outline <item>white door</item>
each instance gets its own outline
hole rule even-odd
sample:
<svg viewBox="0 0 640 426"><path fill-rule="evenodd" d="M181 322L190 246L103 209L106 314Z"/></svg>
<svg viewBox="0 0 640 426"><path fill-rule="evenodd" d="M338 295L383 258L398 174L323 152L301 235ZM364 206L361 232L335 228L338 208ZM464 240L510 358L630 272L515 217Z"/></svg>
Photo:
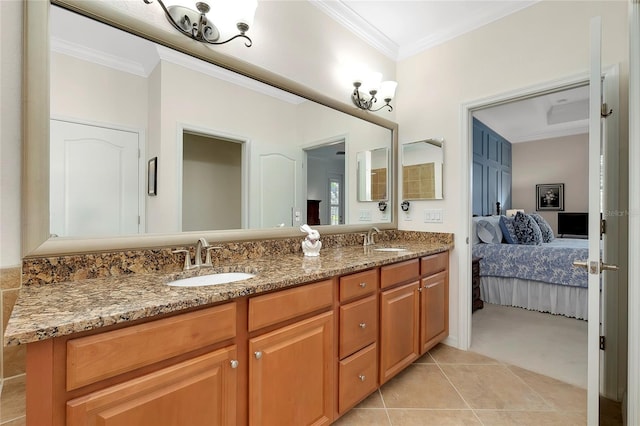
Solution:
<svg viewBox="0 0 640 426"><path fill-rule="evenodd" d="M58 120L51 120L50 163L50 232L58 236L86 237L91 236L113 236L127 234L139 233L139 204L140 188L138 164L139 135L136 133Z"/></svg>
<svg viewBox="0 0 640 426"><path fill-rule="evenodd" d="M602 116L602 81L601 58L601 17L596 17L591 20L590 27L590 84L589 129L589 258L586 265L588 272L588 310L589 314L588 329L587 397L588 407L588 425L594 426L599 424L600 376L601 297L601 285L606 286L607 282L601 278L610 270L616 270L618 266L602 264L602 259L606 259L605 249L607 245L601 244L601 188L606 188L601 181L605 175L601 170L604 156L607 152L603 145Z"/></svg>
<svg viewBox="0 0 640 426"><path fill-rule="evenodd" d="M297 161L294 159L281 154L266 154L260 156L260 197L261 227L267 228L280 227L289 227L293 226L296 195L297 191L296 178Z"/></svg>

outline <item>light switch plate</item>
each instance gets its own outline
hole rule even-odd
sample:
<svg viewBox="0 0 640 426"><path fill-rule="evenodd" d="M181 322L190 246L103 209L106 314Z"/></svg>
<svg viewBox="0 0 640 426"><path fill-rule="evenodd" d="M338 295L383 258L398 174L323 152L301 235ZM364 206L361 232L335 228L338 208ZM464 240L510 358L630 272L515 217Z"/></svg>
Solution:
<svg viewBox="0 0 640 426"><path fill-rule="evenodd" d="M427 223L443 223L443 213L442 209L427 209L425 210L424 211L424 222Z"/></svg>

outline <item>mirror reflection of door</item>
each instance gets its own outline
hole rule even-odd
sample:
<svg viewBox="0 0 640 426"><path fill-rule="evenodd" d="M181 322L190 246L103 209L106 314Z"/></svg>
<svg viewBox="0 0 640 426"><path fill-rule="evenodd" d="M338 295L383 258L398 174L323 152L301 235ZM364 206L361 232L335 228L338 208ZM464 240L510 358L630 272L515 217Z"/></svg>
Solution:
<svg viewBox="0 0 640 426"><path fill-rule="evenodd" d="M184 132L183 137L183 176L182 199L182 231L191 231L235 229L242 229L242 142L221 139L216 137Z"/></svg>
<svg viewBox="0 0 640 426"><path fill-rule="evenodd" d="M58 237L79 236L110 236L139 233L141 226L141 189L139 167L139 134L135 132L80 123L51 119L50 124L51 149L50 154L50 233Z"/></svg>
<svg viewBox="0 0 640 426"><path fill-rule="evenodd" d="M344 138L318 146L306 149L307 183L306 193L307 203L306 222L318 225L331 225L344 224L345 212L345 143Z"/></svg>

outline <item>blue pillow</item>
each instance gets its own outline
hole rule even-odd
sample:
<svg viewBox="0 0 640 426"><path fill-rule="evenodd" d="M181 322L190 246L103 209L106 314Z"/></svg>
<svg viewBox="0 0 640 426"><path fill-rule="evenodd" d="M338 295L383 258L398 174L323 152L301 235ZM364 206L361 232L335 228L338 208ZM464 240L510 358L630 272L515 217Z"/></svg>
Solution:
<svg viewBox="0 0 640 426"><path fill-rule="evenodd" d="M503 236L505 240L508 244L519 244L515 231L514 224L514 218L512 217L501 216L499 222L500 227L502 231Z"/></svg>
<svg viewBox="0 0 640 426"><path fill-rule="evenodd" d="M516 235L520 244L529 245L541 245L543 241L542 233L536 221L530 216L519 211L515 216L513 222Z"/></svg>
<svg viewBox="0 0 640 426"><path fill-rule="evenodd" d="M543 243L547 243L552 241L555 239L553 231L551 227L547 221L540 215L535 213L529 214L536 222L541 230Z"/></svg>
<svg viewBox="0 0 640 426"><path fill-rule="evenodd" d="M499 227L487 220L481 220L477 222L477 234L480 240L485 243L496 244L500 244L502 241L502 234Z"/></svg>

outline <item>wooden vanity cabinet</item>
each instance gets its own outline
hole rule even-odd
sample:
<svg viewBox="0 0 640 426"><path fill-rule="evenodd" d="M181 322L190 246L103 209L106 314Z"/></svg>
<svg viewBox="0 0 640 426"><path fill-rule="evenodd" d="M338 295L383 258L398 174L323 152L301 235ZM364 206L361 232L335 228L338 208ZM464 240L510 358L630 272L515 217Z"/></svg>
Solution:
<svg viewBox="0 0 640 426"><path fill-rule="evenodd" d="M419 326L420 314L420 304L419 291L420 287L419 274L419 259L411 260L381 267L380 320L380 367L379 382L383 384L413 362L419 355L419 346L420 330Z"/></svg>
<svg viewBox="0 0 640 426"><path fill-rule="evenodd" d="M46 425L67 426L101 425L108 426L153 425L167 426L187 423L191 425L235 425L237 412L237 348L235 340L237 319L236 302L229 302L221 305L104 331L94 331L78 335L64 336L29 344L27 351L27 425L42 426Z"/></svg>
<svg viewBox="0 0 640 426"><path fill-rule="evenodd" d="M340 277L339 286L338 367L338 411L340 415L347 411L374 391L378 386L378 294L379 268L373 269Z"/></svg>
<svg viewBox="0 0 640 426"><path fill-rule="evenodd" d="M444 252L421 258L420 300L420 354L424 354L438 343L448 336L449 328L449 296L448 273L448 252Z"/></svg>
<svg viewBox="0 0 640 426"><path fill-rule="evenodd" d="M328 280L249 299L249 327L255 336L249 338L248 417L248 425L324 425L333 422L334 400L334 331L333 292L336 280ZM267 332L262 332L259 327L270 327Z"/></svg>
<svg viewBox="0 0 640 426"><path fill-rule="evenodd" d="M177 364L72 400L67 403L67 426L101 425L108 426L169 426L182 424L195 425L227 425L231 426L236 424L236 387L237 375L233 366L237 355L235 346L230 346Z"/></svg>

